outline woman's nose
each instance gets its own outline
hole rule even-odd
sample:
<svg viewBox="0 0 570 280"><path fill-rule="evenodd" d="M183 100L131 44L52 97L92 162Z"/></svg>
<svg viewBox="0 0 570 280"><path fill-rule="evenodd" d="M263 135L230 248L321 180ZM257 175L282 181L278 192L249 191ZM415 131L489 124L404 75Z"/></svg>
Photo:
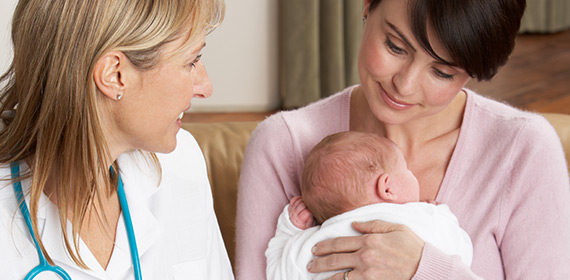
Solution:
<svg viewBox="0 0 570 280"><path fill-rule="evenodd" d="M207 98L211 96L213 91L212 85L204 65L200 60L197 65L195 70L197 71L195 78L194 77L193 97L203 98Z"/></svg>
<svg viewBox="0 0 570 280"><path fill-rule="evenodd" d="M417 88L420 83L420 78L421 68L416 66L413 63L409 64L402 65L394 75L393 78L393 83L395 87L399 94L404 96L406 95L410 95L415 93Z"/></svg>

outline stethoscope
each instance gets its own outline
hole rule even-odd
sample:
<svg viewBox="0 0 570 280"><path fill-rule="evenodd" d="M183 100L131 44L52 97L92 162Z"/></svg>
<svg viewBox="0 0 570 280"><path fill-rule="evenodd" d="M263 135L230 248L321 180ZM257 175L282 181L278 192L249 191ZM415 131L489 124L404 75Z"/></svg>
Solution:
<svg viewBox="0 0 570 280"><path fill-rule="evenodd" d="M46 271L52 272L58 275L65 280L71 280L71 278L65 270L59 266L49 264L45 256L41 250L33 230L30 214L25 202L20 181L15 181L13 184L20 210L25 220L28 229L36 248L40 262L40 264L32 269L25 277L24 280L30 280L34 278L39 274ZM129 243L131 256L133 264L133 268L136 280L142 280L139 256L130 213L124 190L122 179L118 174L118 188L117 190L122 210ZM14 180L20 176L19 162L11 162L11 175ZM113 174L113 170L111 167L111 171Z"/></svg>

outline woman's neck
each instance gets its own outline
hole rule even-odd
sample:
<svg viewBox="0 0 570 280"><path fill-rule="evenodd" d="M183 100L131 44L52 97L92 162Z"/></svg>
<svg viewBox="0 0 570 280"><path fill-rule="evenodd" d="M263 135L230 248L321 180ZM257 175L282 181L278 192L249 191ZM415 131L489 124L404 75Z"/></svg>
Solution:
<svg viewBox="0 0 570 280"><path fill-rule="evenodd" d="M107 186L110 179L104 178L102 174L95 184L98 189L82 218L74 217L80 213L74 212L73 205L67 205L67 219L72 223L74 227L80 226L80 237L95 257L104 270L106 269L111 257L113 251L117 226L121 211L118 195L116 190L110 192L103 186ZM60 197L57 193L58 184L62 182L54 176L50 176L44 188L44 193L57 208L62 211L63 204L58 200ZM66 198L72 198L74 194L68 194ZM67 203L74 203L68 200ZM79 224L81 219L83 222Z"/></svg>
<svg viewBox="0 0 570 280"><path fill-rule="evenodd" d="M458 94L446 108L436 114L408 121L408 122L397 124L386 124L377 119L373 112L371 111L366 98L360 86L352 92L351 101L350 130L369 132L384 136L395 142L400 148L421 146L426 143L430 142L458 130L461 126L466 100L466 94L463 90Z"/></svg>

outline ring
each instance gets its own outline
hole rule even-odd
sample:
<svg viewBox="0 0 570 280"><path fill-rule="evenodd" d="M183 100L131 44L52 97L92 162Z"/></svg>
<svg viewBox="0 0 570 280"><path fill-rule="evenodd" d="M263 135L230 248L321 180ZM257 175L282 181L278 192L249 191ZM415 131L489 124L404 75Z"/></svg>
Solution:
<svg viewBox="0 0 570 280"><path fill-rule="evenodd" d="M353 270L351 269L347 270L344 272L344 280L349 280L348 275L349 272Z"/></svg>

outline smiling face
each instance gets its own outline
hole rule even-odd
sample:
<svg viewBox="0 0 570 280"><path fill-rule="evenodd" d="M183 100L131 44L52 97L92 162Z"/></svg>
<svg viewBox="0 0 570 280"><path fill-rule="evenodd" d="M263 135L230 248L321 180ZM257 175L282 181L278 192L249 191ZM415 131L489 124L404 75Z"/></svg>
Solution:
<svg viewBox="0 0 570 280"><path fill-rule="evenodd" d="M121 106L114 114L116 135L114 140L125 150L140 149L145 151L167 153L173 151L176 146L176 136L181 126L181 119L183 112L189 109L192 97L206 98L212 95L212 87L204 65L200 61L200 52L204 45L205 36L201 36L197 43L179 54L172 55L179 50L184 38L173 41L163 46L159 63L153 68L149 70L142 70L135 68L125 75L132 74L133 79L128 79L129 84L121 100L115 102Z"/></svg>
<svg viewBox="0 0 570 280"><path fill-rule="evenodd" d="M408 18L407 1L397 0L383 0L369 15L367 1L364 14L367 18L362 39L358 60L361 85L371 110L378 119L387 124L398 124L436 114L444 109L457 95L470 77L463 69L453 66L447 53L428 25L428 37L435 52L446 61L438 61L423 50L414 38Z"/></svg>

